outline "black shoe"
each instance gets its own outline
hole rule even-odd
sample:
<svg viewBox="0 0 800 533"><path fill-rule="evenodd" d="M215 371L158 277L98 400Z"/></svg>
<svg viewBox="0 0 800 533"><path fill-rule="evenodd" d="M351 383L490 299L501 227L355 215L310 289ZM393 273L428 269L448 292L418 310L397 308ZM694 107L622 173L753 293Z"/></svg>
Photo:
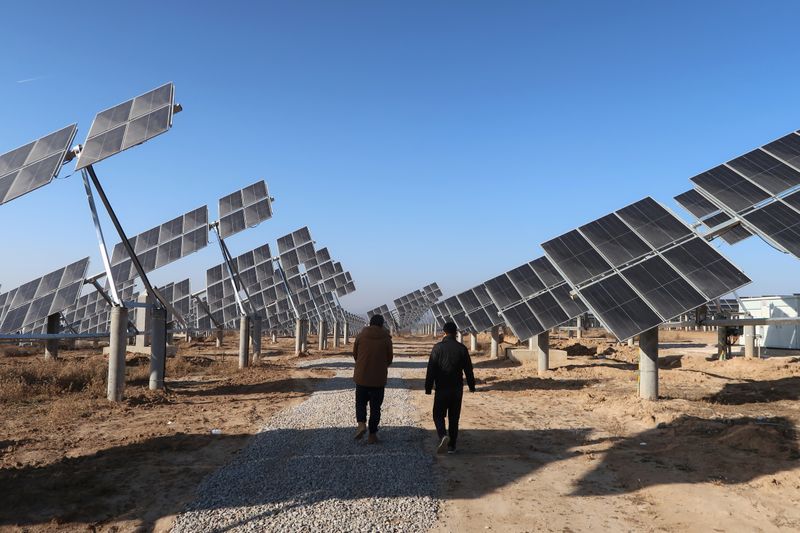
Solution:
<svg viewBox="0 0 800 533"><path fill-rule="evenodd" d="M447 454L454 454L456 453L456 449L453 447L448 447Z"/></svg>
<svg viewBox="0 0 800 533"><path fill-rule="evenodd" d="M448 436L444 436L443 438L442 436L440 443L437 448L437 454L443 454L447 450L449 443L449 438Z"/></svg>

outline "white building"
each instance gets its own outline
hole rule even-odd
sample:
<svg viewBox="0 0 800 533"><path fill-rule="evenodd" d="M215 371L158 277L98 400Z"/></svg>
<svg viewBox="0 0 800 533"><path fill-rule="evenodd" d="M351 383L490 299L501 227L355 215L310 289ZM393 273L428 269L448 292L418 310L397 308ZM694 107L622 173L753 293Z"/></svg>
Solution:
<svg viewBox="0 0 800 533"><path fill-rule="evenodd" d="M782 296L741 297L741 302L743 307L740 311L744 317L747 312L754 318L765 318L798 317L800 313L800 294ZM756 345L764 348L800 350L800 325L774 325L770 326L756 326Z"/></svg>

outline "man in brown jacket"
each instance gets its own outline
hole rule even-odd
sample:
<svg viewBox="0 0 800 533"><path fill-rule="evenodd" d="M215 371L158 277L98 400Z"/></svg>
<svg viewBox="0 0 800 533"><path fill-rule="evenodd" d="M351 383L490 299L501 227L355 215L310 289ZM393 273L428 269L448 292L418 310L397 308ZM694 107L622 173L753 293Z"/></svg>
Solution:
<svg viewBox="0 0 800 533"><path fill-rule="evenodd" d="M353 347L353 355L355 360L354 379L356 386L356 416L358 427L354 438L361 439L367 431L367 403L370 408L368 444L378 443L377 434L385 388L388 376L388 366L392 363L393 353L391 334L384 328L384 317L378 314L371 317L369 326L363 328L356 338Z"/></svg>

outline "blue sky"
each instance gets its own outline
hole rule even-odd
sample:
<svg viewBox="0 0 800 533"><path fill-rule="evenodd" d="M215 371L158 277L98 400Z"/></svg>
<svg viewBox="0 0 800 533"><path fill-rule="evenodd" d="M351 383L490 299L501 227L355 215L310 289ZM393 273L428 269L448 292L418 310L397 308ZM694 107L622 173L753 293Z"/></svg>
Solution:
<svg viewBox="0 0 800 533"><path fill-rule="evenodd" d="M177 99L184 107L171 132L95 166L128 233L135 234L200 205L208 203L214 216L217 198L263 177L276 198L275 218L228 241L236 255L304 225L352 272L359 290L341 303L359 313L435 280L450 295L541 255L540 243L649 194L678 211L671 197L689 188L689 177L800 127L796 49L800 4L793 2L335 2L139 2L132 4L76 1L67 6L60 2L14 3L4 8L6 52L0 72L0 153L77 120L81 143L96 112L171 80L175 82ZM53 184L0 207L6 258L0 269L0 283L9 288L85 255L92 255L92 272L102 269L82 185L70 164ZM753 238L735 246L715 244L755 280L742 294L794 293L800 264ZM203 282L205 269L220 261L218 249L211 247L152 274L156 284L191 277L196 291Z"/></svg>

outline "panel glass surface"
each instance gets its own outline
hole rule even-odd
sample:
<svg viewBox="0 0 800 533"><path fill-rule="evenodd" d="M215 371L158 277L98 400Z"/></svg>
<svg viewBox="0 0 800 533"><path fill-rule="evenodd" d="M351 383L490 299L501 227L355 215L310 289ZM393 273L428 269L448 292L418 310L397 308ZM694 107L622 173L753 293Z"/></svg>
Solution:
<svg viewBox="0 0 800 533"><path fill-rule="evenodd" d="M31 191L50 183L59 172L77 131L77 124L68 126L0 156L0 205L10 201Z"/></svg>
<svg viewBox="0 0 800 533"><path fill-rule="evenodd" d="M653 257L621 272L623 276L645 299L656 312L666 321L706 303L706 298L692 287L679 273L660 257Z"/></svg>
<svg viewBox="0 0 800 533"><path fill-rule="evenodd" d="M581 233L592 243L613 266L619 266L638 258L651 252L651 248L628 227L619 217L612 213L579 228Z"/></svg>
<svg viewBox="0 0 800 533"><path fill-rule="evenodd" d="M769 197L769 194L738 173L723 165L691 178L694 183L715 198L721 203L736 212L740 212L752 206Z"/></svg>
<svg viewBox="0 0 800 533"><path fill-rule="evenodd" d="M171 82L133 99L101 112L96 115L76 165L76 171L129 148L142 143L168 130L172 121L174 87Z"/></svg>
<svg viewBox="0 0 800 533"><path fill-rule="evenodd" d="M766 235L782 246L796 257L800 258L800 213L781 202L773 202L748 214L744 218Z"/></svg>
<svg viewBox="0 0 800 533"><path fill-rule="evenodd" d="M675 200L685 209L699 219L718 211L718 208L711 202L694 189L692 189L675 197Z"/></svg>
<svg viewBox="0 0 800 533"><path fill-rule="evenodd" d="M555 327L567 321L571 318L564 311L552 295L548 292L545 292L540 295L531 299L527 303L544 329L549 329Z"/></svg>
<svg viewBox="0 0 800 533"><path fill-rule="evenodd" d="M773 194L777 194L800 184L800 172L794 169L760 149L757 149L729 162L729 166L755 183Z"/></svg>
<svg viewBox="0 0 800 533"><path fill-rule="evenodd" d="M521 340L528 339L545 331L526 302L521 302L505 310L500 313L504 320L503 321L505 325L509 326L516 337Z"/></svg>
<svg viewBox="0 0 800 533"><path fill-rule="evenodd" d="M615 212L621 219L634 229L637 234L653 247L657 249L692 234L691 230L679 219L673 215L652 198L648 197Z"/></svg>
<svg viewBox="0 0 800 533"><path fill-rule="evenodd" d="M542 247L549 258L573 284L578 285L598 275L611 270L611 266L605 260L577 230L573 230L550 241L543 243Z"/></svg>
<svg viewBox="0 0 800 533"><path fill-rule="evenodd" d="M543 256L529 263L537 275L545 286L550 287L562 282L565 281L564 279L548 258Z"/></svg>
<svg viewBox="0 0 800 533"><path fill-rule="evenodd" d="M503 274L485 282L484 285L488 293L497 307L502 309L520 301L522 297L505 274Z"/></svg>
<svg viewBox="0 0 800 533"><path fill-rule="evenodd" d="M598 282L581 289L580 295L594 313L619 340L623 340L659 325L663 321L636 293L617 273Z"/></svg>
<svg viewBox="0 0 800 533"><path fill-rule="evenodd" d="M706 297L706 301L714 300L731 292L750 282L750 279L701 238L695 238L664 253L665 259L686 278Z"/></svg>
<svg viewBox="0 0 800 533"><path fill-rule="evenodd" d="M795 132L785 136L762 147L765 151L787 163L796 169L800 171L800 136Z"/></svg>
<svg viewBox="0 0 800 533"><path fill-rule="evenodd" d="M506 273L507 276L522 297L525 298L530 296L545 289L544 285L529 264L525 264Z"/></svg>
<svg viewBox="0 0 800 533"><path fill-rule="evenodd" d="M588 311L587 307L580 297L572 298L570 293L571 289L567 284L563 284L552 288L548 291L556 300L567 315L571 318L573 318Z"/></svg>

